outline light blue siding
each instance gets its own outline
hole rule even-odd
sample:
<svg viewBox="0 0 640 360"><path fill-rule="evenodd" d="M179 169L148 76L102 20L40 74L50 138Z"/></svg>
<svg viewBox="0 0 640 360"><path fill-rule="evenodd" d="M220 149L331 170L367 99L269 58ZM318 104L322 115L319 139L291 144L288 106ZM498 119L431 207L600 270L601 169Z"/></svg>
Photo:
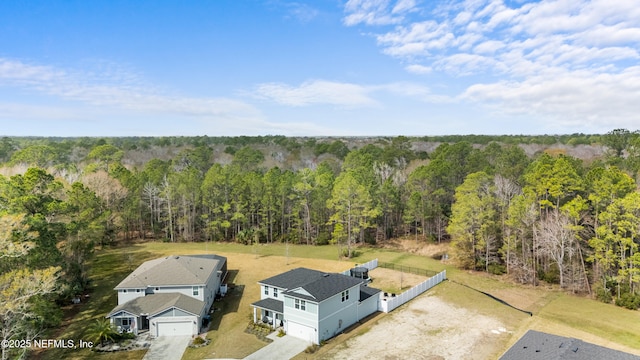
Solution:
<svg viewBox="0 0 640 360"><path fill-rule="evenodd" d="M312 303L307 301L305 303L305 310L297 309L295 307L295 299L287 296L285 296L284 312L286 321L291 321L317 329L318 320L318 316L317 312L318 306L316 303Z"/></svg>
<svg viewBox="0 0 640 360"><path fill-rule="evenodd" d="M357 322L357 305L359 298L359 288L359 284L349 289L349 298L342 302L342 293L339 293L321 303L318 324L318 332L320 341L330 338L342 332L347 328Z"/></svg>

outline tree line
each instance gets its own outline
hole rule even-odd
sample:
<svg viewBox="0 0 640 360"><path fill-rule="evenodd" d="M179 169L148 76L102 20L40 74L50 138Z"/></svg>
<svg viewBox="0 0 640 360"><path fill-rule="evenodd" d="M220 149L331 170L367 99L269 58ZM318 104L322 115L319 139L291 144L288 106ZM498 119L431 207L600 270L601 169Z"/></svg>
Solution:
<svg viewBox="0 0 640 360"><path fill-rule="evenodd" d="M608 150L606 157L587 162L555 152L543 152L530 158L519 145L491 141L482 146L465 141L444 142L428 153L412 149L413 140L406 137L381 138L356 148L338 139L319 140L278 137L258 138L262 145L275 143L293 153L311 146L314 158L297 167L271 166L264 147L246 144L255 138L226 140L223 161L216 157L208 138L181 139L186 145L170 156L152 158L139 167L126 164L126 153L145 147L132 140L66 139L1 139L6 176L0 176L0 275L2 279L0 318L4 339L19 336L32 336L61 319L57 304L84 293L89 285L87 266L95 249L122 239L145 238L166 241L235 241L247 244L282 242L312 245L336 244L342 256L352 257L355 243L374 243L406 235L418 241L451 241L452 257L460 267L496 273L506 273L519 281L534 284L542 280L556 283L571 291L592 292L603 300L638 308L640 276L640 197L636 180L640 169L640 134L621 129L597 137Z"/></svg>

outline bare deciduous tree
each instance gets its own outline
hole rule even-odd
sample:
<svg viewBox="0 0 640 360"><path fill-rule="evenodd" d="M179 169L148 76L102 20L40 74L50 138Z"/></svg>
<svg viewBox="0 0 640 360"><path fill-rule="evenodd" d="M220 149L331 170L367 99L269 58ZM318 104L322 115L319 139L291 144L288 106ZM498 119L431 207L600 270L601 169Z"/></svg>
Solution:
<svg viewBox="0 0 640 360"><path fill-rule="evenodd" d="M534 229L534 234L538 245L540 249L540 255L547 256L558 266L560 286L564 289L565 285L564 277L566 272L568 259L572 258L575 247L575 235L571 225L571 220L557 209L549 213L549 215L537 224Z"/></svg>

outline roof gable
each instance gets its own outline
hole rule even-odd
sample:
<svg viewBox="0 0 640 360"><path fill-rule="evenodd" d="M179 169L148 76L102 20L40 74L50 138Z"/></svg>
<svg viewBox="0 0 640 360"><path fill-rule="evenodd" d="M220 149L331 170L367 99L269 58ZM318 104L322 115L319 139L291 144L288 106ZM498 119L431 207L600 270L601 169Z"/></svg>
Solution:
<svg viewBox="0 0 640 360"><path fill-rule="evenodd" d="M307 291L304 288L301 287L291 290L291 293L294 293L307 296L311 296L312 298L312 295Z"/></svg>
<svg viewBox="0 0 640 360"><path fill-rule="evenodd" d="M204 302L180 293L162 293L158 294L153 294L136 298L118 306L111 311L107 317L111 317L123 311L138 316L143 314L147 314L153 316L172 308L176 308L195 315L199 315L205 306Z"/></svg>
<svg viewBox="0 0 640 360"><path fill-rule="evenodd" d="M221 269L226 261L226 258L215 255L203 255L173 256L174 255L152 260L145 262L141 265L115 287L115 289L136 288L142 288L158 286L184 285L188 286L199 285L204 285L212 274Z"/></svg>
<svg viewBox="0 0 640 360"><path fill-rule="evenodd" d="M316 302L321 302L333 296L362 283L364 280L341 274L333 273L325 273L320 271L304 268L297 268L261 281L260 280L259 284L280 288L285 290L284 295L311 301ZM360 294L353 294L354 297Z"/></svg>
<svg viewBox="0 0 640 360"><path fill-rule="evenodd" d="M301 286L301 289L309 295L304 294L303 291L296 289L291 291L287 291L284 295L312 301L319 302L323 301L338 294L361 284L362 283L362 279L335 273L325 274L319 278L313 280L308 283ZM354 293L350 296L358 296L356 299L359 299L359 294Z"/></svg>

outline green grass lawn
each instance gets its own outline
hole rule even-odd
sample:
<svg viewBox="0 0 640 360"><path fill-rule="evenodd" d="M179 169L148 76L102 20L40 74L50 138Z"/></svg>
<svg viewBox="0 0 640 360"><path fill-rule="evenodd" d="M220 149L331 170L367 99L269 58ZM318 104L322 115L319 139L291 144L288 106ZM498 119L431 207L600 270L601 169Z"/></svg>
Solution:
<svg viewBox="0 0 640 360"><path fill-rule="evenodd" d="M288 246L277 244L251 246L229 243L165 243L154 242L101 250L91 264L92 291L88 302L78 305L77 314L68 324L51 336L57 339L89 340L86 330L93 320L103 317L116 305L117 297L113 288L143 261L172 254L216 253L227 257L232 282L235 286L223 301L215 303L211 331L206 335L213 341L207 346L196 349L187 349L184 359L220 358L241 358L267 344L252 335L243 333L252 315L251 303L260 299L257 281L290 269L303 266L325 271L342 271L375 258L381 261L436 271L447 270L448 281L430 290L454 305L497 318L515 332L504 350L513 343L529 328L579 338L588 341L640 354L640 312L624 309L541 287L535 288L514 284L494 276L458 270L437 260L404 252L371 248L358 248L357 257L348 261L338 259L338 249L333 246ZM51 349L38 354L38 358L46 360L98 358L125 360L142 358L144 351L109 354L99 354L86 350ZM533 312L533 317L499 303L475 290L487 292L518 308ZM337 340L329 346L338 346Z"/></svg>
<svg viewBox="0 0 640 360"><path fill-rule="evenodd" d="M640 312L614 306L591 300L579 298L566 294L560 294L537 314L540 318L552 323L557 323L572 328L633 348L640 349Z"/></svg>

